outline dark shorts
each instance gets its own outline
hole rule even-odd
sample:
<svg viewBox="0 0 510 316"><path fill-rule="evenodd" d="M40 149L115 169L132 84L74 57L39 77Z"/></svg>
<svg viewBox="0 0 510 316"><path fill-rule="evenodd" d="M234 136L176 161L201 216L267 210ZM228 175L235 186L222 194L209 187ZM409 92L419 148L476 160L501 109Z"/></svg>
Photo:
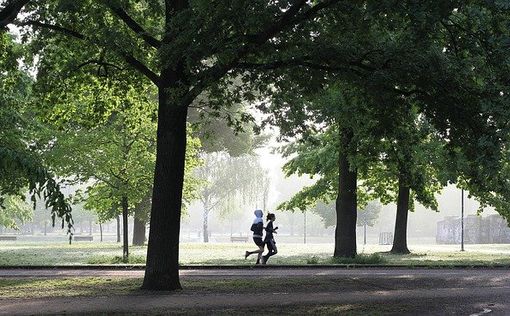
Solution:
<svg viewBox="0 0 510 316"><path fill-rule="evenodd" d="M261 239L263 238L257 237L253 237L253 239L254 243L258 246L263 246L264 244L263 240Z"/></svg>

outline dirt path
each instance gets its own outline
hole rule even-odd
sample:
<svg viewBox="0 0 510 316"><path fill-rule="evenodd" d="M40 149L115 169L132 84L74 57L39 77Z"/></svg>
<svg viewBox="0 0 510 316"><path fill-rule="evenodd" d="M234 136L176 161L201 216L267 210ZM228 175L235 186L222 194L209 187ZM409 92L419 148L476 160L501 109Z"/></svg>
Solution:
<svg viewBox="0 0 510 316"><path fill-rule="evenodd" d="M220 270L184 270L181 274L183 280L207 279L216 280L230 279L253 280L257 283L262 275L265 279L261 282L276 283L291 279L302 280L322 278L325 280L333 278L338 285L334 287L294 288L279 288L275 285L276 291L270 285L264 291L221 293L204 293L185 290L174 293L152 293L142 292L128 295L83 297L23 299L0 299L0 315L81 314L171 314L175 313L196 314L256 314L270 307L279 314L300 314L304 312L337 314L343 311L361 315L371 312L392 315L443 315L447 314L460 315L510 315L510 271L499 269L450 270L412 269L268 269L262 270ZM91 276L142 277L144 271L52 270L0 270L0 278L66 277ZM327 305L329 309L320 309Z"/></svg>

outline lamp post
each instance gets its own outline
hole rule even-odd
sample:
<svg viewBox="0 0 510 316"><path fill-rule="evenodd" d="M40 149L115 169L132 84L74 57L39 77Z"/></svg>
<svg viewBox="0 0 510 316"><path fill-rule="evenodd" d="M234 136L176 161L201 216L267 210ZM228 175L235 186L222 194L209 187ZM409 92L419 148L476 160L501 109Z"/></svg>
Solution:
<svg viewBox="0 0 510 316"><path fill-rule="evenodd" d="M465 190L461 189L461 251L465 251L464 246L464 191Z"/></svg>

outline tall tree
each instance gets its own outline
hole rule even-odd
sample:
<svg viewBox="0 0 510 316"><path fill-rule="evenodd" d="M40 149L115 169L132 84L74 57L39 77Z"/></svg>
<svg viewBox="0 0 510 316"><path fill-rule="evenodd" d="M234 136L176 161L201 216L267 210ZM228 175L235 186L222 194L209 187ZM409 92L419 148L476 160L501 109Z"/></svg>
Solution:
<svg viewBox="0 0 510 316"><path fill-rule="evenodd" d="M66 44L70 53L49 58L49 50L45 51L47 64L67 63L78 65L85 63L101 63L108 69L108 60L119 62L142 74L158 88L158 123L156 164L152 200L151 220L144 288L156 290L171 290L181 288L178 275L179 232L186 145L186 120L189 106L204 92L227 81L230 73L247 57L260 55L268 48L273 48L272 39L283 32L290 33L302 31L298 26L311 19L323 10L336 4L339 0L326 0L310 2L302 0L272 2L262 1L227 1L218 6L202 1L173 1L140 3L135 1L88 3L77 3L63 0L39 4L32 1L26 5L26 13L17 24L21 26L29 26L26 33L35 28L33 44L46 48L50 42L60 45ZM250 98L251 93L243 95L243 86L228 92L229 99ZM224 106L210 108L215 112L228 117L224 102Z"/></svg>
<svg viewBox="0 0 510 316"><path fill-rule="evenodd" d="M23 57L22 51L11 35L5 32L0 32L0 91L3 91L0 95L0 210L4 207L3 201L10 196L15 195L24 200L26 186L32 194L32 203L36 202L36 194L41 195L45 201L46 207L50 209L53 226L57 217L62 218L62 229L67 222L68 233L71 233L72 223L71 208L64 195L59 184L41 161L40 153L32 148L34 130L38 129L37 122L31 113L34 109L29 106L32 98L32 80L20 63Z"/></svg>
<svg viewBox="0 0 510 316"><path fill-rule="evenodd" d="M3 202L4 204L2 208L0 208L0 226L7 228L15 229L19 229L19 225L32 219L33 211L23 198L16 195L3 196L4 201ZM46 221L48 217L46 212L45 217Z"/></svg>
<svg viewBox="0 0 510 316"><path fill-rule="evenodd" d="M381 204L376 201L370 201L365 207L358 212L357 225L363 227L363 244L366 245L367 233L367 226L374 226L377 221L381 208Z"/></svg>
<svg viewBox="0 0 510 316"><path fill-rule="evenodd" d="M123 226L123 257L126 261L129 255L128 226L128 216L134 212L135 219L134 240L139 244L143 244L145 239L145 230L153 180L152 173L155 162L155 134L156 124L152 121L155 107L149 91L143 89L143 86L136 90L134 85L129 85L125 79L117 82L107 78L96 84L97 93L92 93L91 102L87 105L86 100L82 100L73 106L66 105L57 116L52 117L55 124L66 131L62 133L50 131L51 150L49 150L47 160L56 170L61 175L83 183L90 183L84 196L87 208L98 210L102 222L121 215ZM98 106L96 98L100 98L107 111L104 115L104 121L93 127L88 127L89 121L83 121L90 109ZM196 164L197 141L189 137L190 147L187 158L190 171ZM189 199L192 192L193 181L191 177L186 184L185 197ZM128 86L126 96L121 98L117 97L119 90L125 90ZM90 82L89 89L94 92L94 82Z"/></svg>
<svg viewBox="0 0 510 316"><path fill-rule="evenodd" d="M358 204L357 182L358 178L358 168L365 165L369 161L375 159L372 132L375 128L377 121L370 98L366 97L361 89L344 85L340 85L321 92L321 96L312 101L305 101L301 108L315 117L317 124L322 125L323 131L315 134L305 131L302 141L287 148L286 156L297 152L299 155L290 160L285 167L288 174L296 173L301 174L319 175L320 177L314 185L306 188L282 207L289 209L298 208L303 210L315 204L318 198L328 202L336 198L336 227L334 256L345 257L352 257L356 255L356 220Z"/></svg>
<svg viewBox="0 0 510 316"><path fill-rule="evenodd" d="M244 204L256 200L258 196L259 184L264 180L264 173L256 156L246 155L238 157L232 157L228 154L224 152L214 153L202 155L203 165L196 169L196 177L203 182L198 194L200 200L203 208L203 242L209 242L209 232L208 223L210 212L217 209L224 209L234 201L239 201Z"/></svg>

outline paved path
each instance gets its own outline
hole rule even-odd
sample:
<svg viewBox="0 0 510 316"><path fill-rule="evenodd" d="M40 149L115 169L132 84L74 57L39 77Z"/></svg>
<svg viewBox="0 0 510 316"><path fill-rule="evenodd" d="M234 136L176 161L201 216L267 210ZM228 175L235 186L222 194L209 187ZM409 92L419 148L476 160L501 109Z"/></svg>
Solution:
<svg viewBox="0 0 510 316"><path fill-rule="evenodd" d="M265 291L256 291L252 293L196 293L185 290L174 293L142 293L137 295L34 299L0 300L0 314L8 315L102 313L163 314L179 311L187 313L193 311L199 314L221 313L227 308L241 311L249 307L256 308L266 306L274 306L283 314L291 314L297 306L324 304L334 304L338 306L357 306L361 316L365 311L383 310L384 314L405 315L510 315L510 270L502 269L349 269L329 268L273 269L257 269L181 270L181 280L205 279L240 279L264 277L278 283L278 278L315 279L334 279L338 286L312 289ZM95 270L49 269L47 270L0 270L0 278L67 277L94 276L117 277L143 277L143 270Z"/></svg>

